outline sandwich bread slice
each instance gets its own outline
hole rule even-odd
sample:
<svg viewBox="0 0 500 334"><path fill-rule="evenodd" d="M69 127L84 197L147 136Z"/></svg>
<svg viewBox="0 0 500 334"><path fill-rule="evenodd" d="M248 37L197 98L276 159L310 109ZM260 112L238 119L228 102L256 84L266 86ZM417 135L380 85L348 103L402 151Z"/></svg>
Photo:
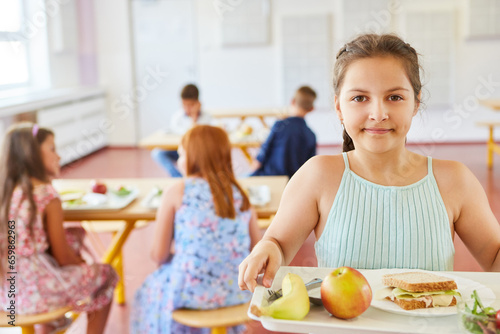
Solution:
<svg viewBox="0 0 500 334"><path fill-rule="evenodd" d="M375 299L389 299L405 310L410 310L435 307L444 307L456 305L457 301L461 294L457 291L457 283L452 279L425 272L407 272L396 274L387 274L382 277L382 282L387 288L377 291L375 295Z"/></svg>

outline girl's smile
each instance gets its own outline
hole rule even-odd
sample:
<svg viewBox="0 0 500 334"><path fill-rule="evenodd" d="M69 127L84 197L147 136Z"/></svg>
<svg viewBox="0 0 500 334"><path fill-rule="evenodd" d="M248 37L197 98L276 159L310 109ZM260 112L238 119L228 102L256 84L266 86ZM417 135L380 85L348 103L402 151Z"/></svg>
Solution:
<svg viewBox="0 0 500 334"><path fill-rule="evenodd" d="M380 128L365 128L364 131L371 134L378 135L382 135L388 133L392 131L392 129Z"/></svg>

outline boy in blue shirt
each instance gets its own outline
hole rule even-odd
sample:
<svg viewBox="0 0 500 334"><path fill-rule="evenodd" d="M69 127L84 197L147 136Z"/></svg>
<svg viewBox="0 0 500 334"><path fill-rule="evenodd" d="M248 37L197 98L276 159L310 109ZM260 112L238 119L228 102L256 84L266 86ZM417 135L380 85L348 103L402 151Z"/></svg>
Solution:
<svg viewBox="0 0 500 334"><path fill-rule="evenodd" d="M316 139L315 135L306 123L304 117L314 109L314 101L317 95L313 89L307 86L302 86L297 91L292 99L289 113L289 117L278 121L274 124L269 135L252 165L253 172L251 176L276 175L286 175L290 177L310 158L316 155Z"/></svg>

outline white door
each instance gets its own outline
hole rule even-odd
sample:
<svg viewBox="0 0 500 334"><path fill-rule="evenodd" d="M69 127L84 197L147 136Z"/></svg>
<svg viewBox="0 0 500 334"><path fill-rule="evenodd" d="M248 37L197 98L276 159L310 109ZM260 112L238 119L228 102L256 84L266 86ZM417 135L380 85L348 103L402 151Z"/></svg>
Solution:
<svg viewBox="0 0 500 334"><path fill-rule="evenodd" d="M194 23L195 8L192 0L132 0L132 13L136 84L139 119L138 129L140 139L159 129L167 127L171 115L180 108L180 91L185 84L197 81L197 72L195 66L195 53L196 49Z"/></svg>

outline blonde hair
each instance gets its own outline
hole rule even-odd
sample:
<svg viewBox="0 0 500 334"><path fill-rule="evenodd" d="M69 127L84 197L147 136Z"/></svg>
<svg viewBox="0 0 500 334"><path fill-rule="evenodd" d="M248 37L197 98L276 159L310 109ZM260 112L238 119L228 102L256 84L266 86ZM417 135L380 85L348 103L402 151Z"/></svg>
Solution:
<svg viewBox="0 0 500 334"><path fill-rule="evenodd" d="M208 181L213 197L216 214L221 217L235 219L236 213L233 202L233 196L232 185L236 186L242 195L243 201L240 210L245 211L250 208L250 203L246 194L236 180L233 172L231 158L231 147L228 136L224 130L220 128L206 125L199 125L192 128L183 136L181 144L186 153L186 176L199 175Z"/></svg>

